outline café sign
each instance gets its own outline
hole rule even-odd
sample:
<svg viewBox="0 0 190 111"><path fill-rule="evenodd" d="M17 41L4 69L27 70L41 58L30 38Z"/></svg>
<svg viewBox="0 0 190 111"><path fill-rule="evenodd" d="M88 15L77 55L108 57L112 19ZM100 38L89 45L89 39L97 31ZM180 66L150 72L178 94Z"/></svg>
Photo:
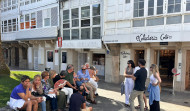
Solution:
<svg viewBox="0 0 190 111"><path fill-rule="evenodd" d="M161 34L160 36L156 36L145 34L141 34L136 36L136 40L139 42L150 41L158 41L156 40L163 41L172 39L172 36L168 34Z"/></svg>

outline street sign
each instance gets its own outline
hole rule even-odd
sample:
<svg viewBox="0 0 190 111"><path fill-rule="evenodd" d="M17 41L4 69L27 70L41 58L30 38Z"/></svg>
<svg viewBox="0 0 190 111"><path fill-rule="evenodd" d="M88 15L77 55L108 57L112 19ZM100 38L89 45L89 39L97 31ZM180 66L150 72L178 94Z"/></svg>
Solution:
<svg viewBox="0 0 190 111"><path fill-rule="evenodd" d="M62 37L58 37L58 47L62 47Z"/></svg>

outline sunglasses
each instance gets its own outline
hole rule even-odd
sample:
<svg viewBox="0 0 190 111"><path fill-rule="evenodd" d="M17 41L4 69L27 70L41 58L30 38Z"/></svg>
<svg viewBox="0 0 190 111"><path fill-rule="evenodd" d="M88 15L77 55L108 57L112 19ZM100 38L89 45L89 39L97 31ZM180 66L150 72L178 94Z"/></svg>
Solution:
<svg viewBox="0 0 190 111"><path fill-rule="evenodd" d="M130 64L132 63L128 63L126 64Z"/></svg>
<svg viewBox="0 0 190 111"><path fill-rule="evenodd" d="M83 69L81 70L85 70L87 69Z"/></svg>

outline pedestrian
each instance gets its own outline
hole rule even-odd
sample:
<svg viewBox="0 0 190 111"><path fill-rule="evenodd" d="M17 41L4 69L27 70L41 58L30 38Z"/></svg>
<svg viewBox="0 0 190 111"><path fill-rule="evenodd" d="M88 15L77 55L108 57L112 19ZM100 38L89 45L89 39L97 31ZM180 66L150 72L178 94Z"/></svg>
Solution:
<svg viewBox="0 0 190 111"><path fill-rule="evenodd" d="M130 60L126 63L128 64L127 69L126 67L124 71L125 83L125 105L126 107L130 107L129 102L129 98L132 91L134 87L134 79L133 81L132 76L134 73L135 64L134 63L132 60Z"/></svg>
<svg viewBox="0 0 190 111"><path fill-rule="evenodd" d="M145 93L146 88L144 91L143 98L145 106L144 110L147 111L148 109L147 99ZM137 66L136 65L134 73L136 73L136 71L140 69L140 68L141 67ZM134 108L136 109L140 109L140 102L139 105ZM148 74L149 73L148 69L146 67L147 73Z"/></svg>
<svg viewBox="0 0 190 111"><path fill-rule="evenodd" d="M86 105L84 97L82 95L84 91L84 86L81 85L79 88L78 92L73 94L70 99L70 104L69 111L92 111L92 107L86 107Z"/></svg>
<svg viewBox="0 0 190 111"><path fill-rule="evenodd" d="M159 73L158 66L156 64L152 64L150 68L150 70L152 73L152 75L150 77L150 83L148 89L149 95L149 99L150 111L160 111L160 103L159 105L160 97L160 89L159 85L161 82L160 74Z"/></svg>
<svg viewBox="0 0 190 111"><path fill-rule="evenodd" d="M133 80L135 80L134 90L132 92L130 96L129 102L130 100L130 105L131 111L134 111L135 110L134 105L134 100L137 96L138 97L140 105L140 110L143 111L144 111L143 95L145 88L145 84L147 77L147 70L145 68L146 61L144 59L140 59L139 58L138 63L140 67L140 69L136 71L136 72L132 77Z"/></svg>

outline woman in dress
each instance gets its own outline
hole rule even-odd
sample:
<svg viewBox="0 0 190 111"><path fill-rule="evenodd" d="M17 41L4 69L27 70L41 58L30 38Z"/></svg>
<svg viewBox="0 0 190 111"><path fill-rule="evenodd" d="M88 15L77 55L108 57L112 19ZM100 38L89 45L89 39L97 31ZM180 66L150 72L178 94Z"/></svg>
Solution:
<svg viewBox="0 0 190 111"><path fill-rule="evenodd" d="M132 76L134 73L135 64L134 63L132 60L130 60L126 63L128 64L127 69L126 67L124 72L125 82L125 105L126 107L130 107L129 104L129 98L132 91L134 87L134 80L132 80Z"/></svg>
<svg viewBox="0 0 190 111"><path fill-rule="evenodd" d="M150 77L150 83L148 89L149 95L149 99L150 111L160 111L160 103L159 105L160 97L160 88L159 86L161 82L161 80L158 67L156 64L152 64L150 68L150 70L152 73L152 75Z"/></svg>

